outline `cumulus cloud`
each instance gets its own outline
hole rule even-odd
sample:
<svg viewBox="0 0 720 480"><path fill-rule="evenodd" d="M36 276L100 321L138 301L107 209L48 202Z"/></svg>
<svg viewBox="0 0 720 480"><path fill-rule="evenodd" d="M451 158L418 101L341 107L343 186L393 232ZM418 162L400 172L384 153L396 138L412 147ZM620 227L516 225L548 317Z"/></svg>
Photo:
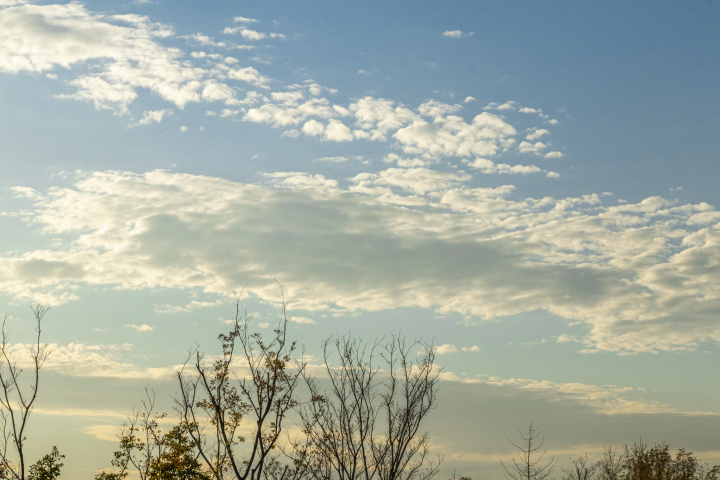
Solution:
<svg viewBox="0 0 720 480"><path fill-rule="evenodd" d="M539 141L534 143L535 144L525 141L524 141L519 144L517 148L520 153L531 153L536 155L540 155L542 150L546 149L547 145Z"/></svg>
<svg viewBox="0 0 720 480"><path fill-rule="evenodd" d="M238 63L228 56L224 64L222 55L192 52L190 57L221 62L209 68L196 67L184 59L185 53L177 48L165 47L160 43L162 39L173 35L172 29L164 25L153 23L145 16L131 15L104 16L86 10L83 5L74 2L63 5L40 5L20 4L0 10L0 28L5 36L0 48L0 70L11 73L32 72L54 74L50 72L58 67L63 67L77 73L66 82L77 89L76 93L58 95L58 97L91 102L99 109L110 109L118 113L126 113L129 105L137 98L139 89L148 90L181 109L187 104L203 101L235 101L231 86L217 80L239 80L266 89L269 79L250 67L236 69L229 67L226 63ZM182 37L203 45L222 47L228 46L200 33Z"/></svg>
<svg viewBox="0 0 720 480"><path fill-rule="evenodd" d="M555 119L552 119L547 115L543 113L541 109L537 109L529 107L523 107L518 110L519 113L533 114L537 114L538 117L542 119L549 124L556 124L559 122Z"/></svg>
<svg viewBox="0 0 720 480"><path fill-rule="evenodd" d="M388 133L412 122L421 119L419 115L402 105L395 105L394 101L367 96L349 105L349 108L356 120L355 125L365 134L360 137L371 140L375 140L386 141Z"/></svg>
<svg viewBox="0 0 720 480"><path fill-rule="evenodd" d="M367 187L373 185L396 187L415 194L423 194L443 190L461 183L470 179L468 175L463 172L442 172L425 168L391 168L377 173L363 173L358 175L351 179L356 185L352 190L365 192Z"/></svg>
<svg viewBox="0 0 720 480"><path fill-rule="evenodd" d="M154 327L145 324L141 325L130 324L126 324L125 326L126 328L134 330L138 332L145 332L154 331Z"/></svg>
<svg viewBox="0 0 720 480"><path fill-rule="evenodd" d="M533 141L538 139L545 135L549 134L549 130L543 129L533 128L530 132L526 137L527 142L528 141Z"/></svg>
<svg viewBox="0 0 720 480"><path fill-rule="evenodd" d="M139 121L135 123L129 126L133 126L148 125L154 123L160 123L165 115L172 115L173 111L169 109L163 109L154 111L150 110L143 112L143 117Z"/></svg>
<svg viewBox="0 0 720 480"><path fill-rule="evenodd" d="M507 101L506 103L500 104L493 102L490 103L484 107L483 106L483 110L496 110L500 111L507 110L513 110L515 109L514 104L517 102L511 101Z"/></svg>
<svg viewBox="0 0 720 480"><path fill-rule="evenodd" d="M223 42L215 42L213 38L202 34L203 33L197 32L199 33L184 36L180 37L186 39L193 40L201 45L206 46L208 45L218 47L226 47L227 45Z"/></svg>
<svg viewBox="0 0 720 480"><path fill-rule="evenodd" d="M435 353L440 355L444 354L457 353L458 349L453 345L449 344L445 344L440 346L436 346L434 349Z"/></svg>
<svg viewBox="0 0 720 480"><path fill-rule="evenodd" d="M720 341L720 327L716 318L720 300L720 216L708 204L680 205L656 196L635 204L604 205L601 195L554 199L513 198L514 187L472 188L464 184L466 173L397 168L355 177L345 190L335 180L296 172L268 174L266 186L158 171L145 173L101 172L82 175L72 188L55 188L24 200L35 205L24 214L49 235L63 234L75 239L69 245L0 256L0 291L10 296L60 303L77 299L76 285L111 285L121 288L198 288L225 295L250 280L249 293L267 301L277 301L274 277L283 283L291 299L290 310L374 310L412 306L462 314L468 319L492 318L541 309L588 326L580 347L585 351L638 352L697 348L701 341Z"/></svg>
<svg viewBox="0 0 720 480"><path fill-rule="evenodd" d="M434 157L441 155L465 157L473 155L490 156L497 154L499 150L509 148L514 142L513 136L518 132L500 117L487 112L483 112L475 117L469 125L461 117L452 115L445 117L436 117L431 124L424 120L417 120L408 126L400 129L392 136L401 143L403 149L406 153Z"/></svg>
<svg viewBox="0 0 720 480"><path fill-rule="evenodd" d="M463 347L460 349L464 352L479 352L480 349L479 348L476 344L475 346L469 347Z"/></svg>
<svg viewBox="0 0 720 480"><path fill-rule="evenodd" d="M162 46L162 39L174 36L172 29L138 15L100 15L89 11L79 3L43 6L18 3L0 10L0 28L7 39L0 46L0 70L11 73L34 72L54 75L53 70L61 66L70 70L66 82L77 90L58 97L91 102L99 109L109 109L120 114L128 113L128 106L136 100L141 90L148 90L181 109L191 102L223 102L227 107L218 112L221 117L235 118L289 129L281 135L293 138L303 133L321 141L344 142L359 140L393 142L407 154L418 158L412 165L446 156L468 157L475 156L491 157L512 147L517 131L501 117L486 111L469 121L457 115L463 106L429 99L414 110L391 100L367 96L344 106L331 103L322 93L335 94L337 90L322 86L310 79L286 87L285 91L271 91L273 80L253 67L242 66L237 58L201 51L188 52L191 58L205 63L202 67L194 65L181 49ZM256 20L238 16L237 26L226 29L226 33L239 35L250 40L281 38L281 34L255 31L247 27ZM182 37L204 46L244 48L223 43L199 32ZM156 123L169 113L169 109L145 111L141 120L132 126ZM269 94L250 91L243 100L236 98L239 88L232 85L236 81L243 82ZM502 104L491 103L485 108L498 110L515 109L513 101ZM549 119L538 110L525 108L520 110L536 113L549 124ZM463 103L474 101L474 97L467 97ZM561 155L550 151L548 158Z"/></svg>

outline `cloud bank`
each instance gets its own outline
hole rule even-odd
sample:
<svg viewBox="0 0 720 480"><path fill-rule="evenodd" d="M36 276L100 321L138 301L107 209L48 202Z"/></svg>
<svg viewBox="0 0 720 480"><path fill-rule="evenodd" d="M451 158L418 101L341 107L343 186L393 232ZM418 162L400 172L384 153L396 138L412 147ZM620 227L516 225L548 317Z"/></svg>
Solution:
<svg viewBox="0 0 720 480"><path fill-rule="evenodd" d="M195 288L225 295L249 281L246 291L269 302L278 300L274 277L286 287L292 310L367 311L415 306L459 313L471 321L543 309L568 319L584 321L590 330L582 340L586 351L636 352L695 348L700 341L720 340L720 324L717 319L720 298L720 214L707 204L683 205L655 196L636 204L613 205L610 196L589 195L579 198L513 198L514 187L469 188L462 173L440 175L428 169L392 169L354 179L346 189L324 176L292 172L267 175L267 185L238 183L215 178L156 171L140 174L125 172L96 172L81 175L72 188L53 188L42 194L23 187L16 190L32 204L26 219L50 235L66 234L73 241L65 248L35 250L0 258L5 277L0 282L1 292L21 298L38 298L57 303L76 299L74 285L115 285L121 288Z"/></svg>

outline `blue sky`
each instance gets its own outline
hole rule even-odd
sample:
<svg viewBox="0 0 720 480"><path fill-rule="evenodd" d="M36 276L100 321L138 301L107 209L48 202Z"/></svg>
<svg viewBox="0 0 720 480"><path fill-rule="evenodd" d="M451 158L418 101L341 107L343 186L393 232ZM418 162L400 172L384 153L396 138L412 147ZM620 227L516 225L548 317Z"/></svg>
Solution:
<svg viewBox="0 0 720 480"><path fill-rule="evenodd" d="M319 338L349 332L370 339L400 331L415 338L435 339L445 378L441 406L430 421L436 448L446 454L445 467L479 479L499 476L497 459L511 452L505 438L532 420L546 428L550 448L564 456L600 452L605 443L666 440L717 462L718 384L712 381L720 352L720 297L719 137L720 13L717 2L319 2L94 2L59 4L0 0L0 224L3 228L0 293L14 342L28 342L32 333L26 302L39 299L52 305L43 335L53 346L33 428L47 433L30 448L39 453L56 444L66 453L67 478L87 477L109 465L114 430L151 382L166 400L172 391L171 370L196 341L209 350L234 309L232 291L247 283L243 306L254 313L258 329L277 318L277 278L286 289L293 334L315 355Z"/></svg>

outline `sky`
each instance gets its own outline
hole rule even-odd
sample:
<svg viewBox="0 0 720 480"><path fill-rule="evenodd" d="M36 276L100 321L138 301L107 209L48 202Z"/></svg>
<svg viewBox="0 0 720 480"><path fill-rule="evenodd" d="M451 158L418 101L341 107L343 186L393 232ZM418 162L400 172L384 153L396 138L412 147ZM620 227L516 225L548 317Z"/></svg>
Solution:
<svg viewBox="0 0 720 480"><path fill-rule="evenodd" d="M441 477L455 470L476 480L502 477L498 461L512 455L511 439L531 421L545 429L547 448L564 462L578 454L598 455L609 444L664 441L718 463L720 324L720 161L720 28L720 5L717 1L556 2L475 0L374 2L137 0L60 3L0 0L0 305L19 360L34 336L29 301L50 305L41 334L53 351L44 369L27 447L35 459L55 445L66 455L63 479L90 478L110 464L118 427L139 403L146 385L156 389L161 407L172 410L173 370L196 344L211 354L235 309L235 293L245 287L239 306L253 315L253 327L268 333L276 320L283 285L292 337L317 357L321 339L348 333L371 341L397 333L435 343L442 372L438 408L427 418L434 451L445 455Z"/></svg>

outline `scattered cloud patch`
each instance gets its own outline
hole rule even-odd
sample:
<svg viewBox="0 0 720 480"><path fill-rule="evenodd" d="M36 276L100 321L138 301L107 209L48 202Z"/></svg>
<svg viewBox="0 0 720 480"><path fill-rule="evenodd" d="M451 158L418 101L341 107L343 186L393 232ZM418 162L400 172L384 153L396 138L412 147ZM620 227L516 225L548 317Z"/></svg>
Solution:
<svg viewBox="0 0 720 480"><path fill-rule="evenodd" d="M437 346L434 349L435 353L440 355L445 354L457 353L458 349L453 345L449 344L443 344L445 345Z"/></svg>
<svg viewBox="0 0 720 480"><path fill-rule="evenodd" d="M533 128L534 129L530 129L530 133L526 136L526 140L529 141L533 141L538 139L545 135L549 134L549 131L545 129Z"/></svg>
<svg viewBox="0 0 720 480"><path fill-rule="evenodd" d="M291 316L289 320L293 323L304 324L314 324L317 323L313 320L307 317L295 316Z"/></svg>
<svg viewBox="0 0 720 480"><path fill-rule="evenodd" d="M509 110L514 110L516 106L514 106L516 102L512 101L507 101L506 103L500 104L493 102L490 103L483 108L483 110L496 110L500 111Z"/></svg>
<svg viewBox="0 0 720 480"><path fill-rule="evenodd" d="M236 17L234 17L233 21L237 23L258 23L258 20L252 18L248 18L240 16Z"/></svg>
<svg viewBox="0 0 720 480"><path fill-rule="evenodd" d="M126 324L125 327L126 328L134 330L138 332L147 332L154 331L154 327L145 324L141 325L130 324Z"/></svg>
<svg viewBox="0 0 720 480"><path fill-rule="evenodd" d="M443 32L443 36L451 38L460 38L463 36L463 32L460 30L450 30Z"/></svg>
<svg viewBox="0 0 720 480"><path fill-rule="evenodd" d="M480 171L485 174L523 174L521 175L543 172L539 167L532 165L519 165L511 166L507 164L497 164L490 160L485 158L478 157L474 160L466 164L472 168Z"/></svg>
<svg viewBox="0 0 720 480"><path fill-rule="evenodd" d="M148 110L143 112L143 117L139 121L135 123L130 125L131 127L135 126L148 125L154 123L160 123L165 115L173 115L173 111L170 109L164 109L160 110Z"/></svg>

